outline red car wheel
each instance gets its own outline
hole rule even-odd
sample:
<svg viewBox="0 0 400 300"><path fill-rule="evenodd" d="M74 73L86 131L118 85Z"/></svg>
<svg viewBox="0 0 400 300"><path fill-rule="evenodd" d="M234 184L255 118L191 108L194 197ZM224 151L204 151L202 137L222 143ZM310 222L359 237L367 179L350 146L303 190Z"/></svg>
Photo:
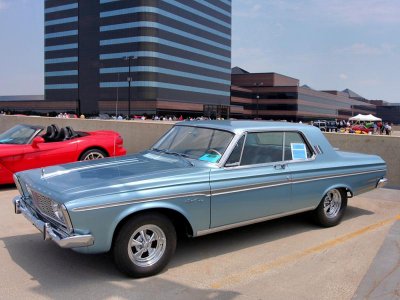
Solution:
<svg viewBox="0 0 400 300"><path fill-rule="evenodd" d="M107 157L106 153L103 151L99 149L92 149L85 151L80 157L79 161L92 160L101 159Z"/></svg>

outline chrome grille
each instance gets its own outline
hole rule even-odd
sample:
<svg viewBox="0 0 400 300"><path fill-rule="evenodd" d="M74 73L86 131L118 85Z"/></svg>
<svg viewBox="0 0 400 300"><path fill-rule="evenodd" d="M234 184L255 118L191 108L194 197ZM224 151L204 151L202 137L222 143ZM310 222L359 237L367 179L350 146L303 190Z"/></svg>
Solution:
<svg viewBox="0 0 400 300"><path fill-rule="evenodd" d="M29 189L30 192L32 197L33 203L40 211L40 212L49 217L55 220L59 220L58 219L54 212L52 208L52 201L50 198L43 195L31 189Z"/></svg>

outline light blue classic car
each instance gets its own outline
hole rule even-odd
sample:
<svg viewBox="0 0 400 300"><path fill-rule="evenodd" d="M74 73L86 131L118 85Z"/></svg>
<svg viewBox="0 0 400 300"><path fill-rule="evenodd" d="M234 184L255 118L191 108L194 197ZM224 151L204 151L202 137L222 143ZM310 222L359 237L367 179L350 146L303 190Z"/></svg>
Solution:
<svg viewBox="0 0 400 300"><path fill-rule="evenodd" d="M333 226L339 223L345 211L348 197L385 185L386 163L378 156L342 152L334 150L319 129L313 126L280 122L246 121L200 121L178 123L168 132L148 151L128 156L67 164L17 173L14 178L21 195L14 199L15 212L24 214L43 234L45 240L50 239L62 247L85 253L95 253L112 251L117 267L123 272L133 277L149 276L159 272L167 265L175 250L178 232L194 237L249 224L307 211L311 211L316 222L323 226Z"/></svg>

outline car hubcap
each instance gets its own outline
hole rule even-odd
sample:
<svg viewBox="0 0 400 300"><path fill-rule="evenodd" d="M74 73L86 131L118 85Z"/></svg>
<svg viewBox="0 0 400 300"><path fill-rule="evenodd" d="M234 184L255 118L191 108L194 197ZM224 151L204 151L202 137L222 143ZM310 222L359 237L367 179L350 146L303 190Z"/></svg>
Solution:
<svg viewBox="0 0 400 300"><path fill-rule="evenodd" d="M104 155L102 153L98 152L92 152L85 156L86 157L82 160L92 160L104 158Z"/></svg>
<svg viewBox="0 0 400 300"><path fill-rule="evenodd" d="M335 189L333 189L327 193L324 199L324 210L325 214L328 218L332 218L336 217L341 207L342 199L341 195L339 191Z"/></svg>
<svg viewBox="0 0 400 300"><path fill-rule="evenodd" d="M142 267L147 267L152 265L159 261L159 260L163 255L165 251L166 247L166 238L164 233L158 226L154 225L144 225L139 228L134 232L129 241L128 248L128 253L131 260L135 265Z"/></svg>

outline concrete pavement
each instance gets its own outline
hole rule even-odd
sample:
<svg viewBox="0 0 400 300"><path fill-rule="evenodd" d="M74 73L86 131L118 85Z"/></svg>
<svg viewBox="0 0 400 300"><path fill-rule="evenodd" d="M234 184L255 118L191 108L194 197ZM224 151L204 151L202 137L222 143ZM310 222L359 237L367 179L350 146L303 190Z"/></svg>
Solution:
<svg viewBox="0 0 400 300"><path fill-rule="evenodd" d="M382 189L373 191L351 199L343 222L334 228L320 228L309 222L308 215L303 214L192 239L179 240L176 255L167 269L157 276L138 280L128 279L116 270L109 255L85 255L59 248L52 242L42 240L40 234L23 216L14 214L11 199L18 193L12 186L0 189L0 281L1 299L89 299L293 299L400 299L399 275L399 241L400 195L398 190Z"/></svg>

